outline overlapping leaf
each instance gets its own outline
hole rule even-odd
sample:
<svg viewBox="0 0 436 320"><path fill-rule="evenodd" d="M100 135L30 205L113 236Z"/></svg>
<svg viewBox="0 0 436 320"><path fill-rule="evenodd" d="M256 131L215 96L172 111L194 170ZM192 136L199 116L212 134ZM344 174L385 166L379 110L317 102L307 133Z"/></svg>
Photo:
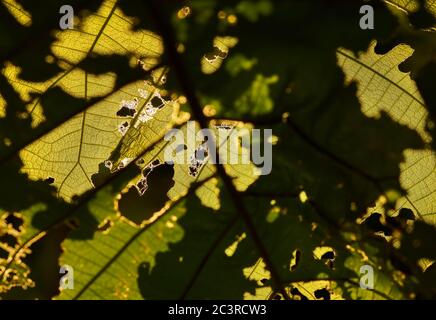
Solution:
<svg viewBox="0 0 436 320"><path fill-rule="evenodd" d="M110 0L82 15L74 30L56 31L35 51L38 62L31 70L24 56L13 57L17 47L8 36L1 78L2 163L0 169L5 174L4 193L10 199L1 199L1 223L2 251L0 275L9 282L0 287L3 298L113 299L198 298L388 299L432 297L432 268L422 262L435 260L430 244L435 229L424 222L434 223L434 161L428 117L429 92L420 93L402 63L413 54L411 47L401 44L382 54L374 53L374 39L382 46L406 29L394 11L408 12L415 27L422 21L413 16L417 2L394 0L387 6L374 0L380 23L375 31L362 32L357 25L360 2L324 1L259 1L256 5L237 1L203 3L195 0L187 7L162 5L161 14L170 12L178 43L174 43L155 7L157 27L153 32L140 29L150 24L143 13L154 6L140 1L121 2ZM207 158L211 152L199 136L194 144L181 142L172 154L186 157L185 164L167 162L165 153L172 142L163 136L174 125L186 137L201 128L180 110L185 103L198 115L200 111L209 117L209 126L216 133L254 127L273 128L274 135L252 142L251 146L273 143L273 168L270 175L258 177L253 163L224 165L222 172ZM4 5L22 40L33 17L37 26L43 26L43 15L25 0L23 5L7 0ZM65 264L74 267L75 289L58 292L58 267ZM359 270L364 263L375 267L375 288L371 291L359 288ZM143 72L143 80L126 84L126 61ZM374 228L366 211L375 205L388 213ZM426 41L405 40L422 59L431 37L424 37ZM183 54L194 82L184 79L174 55ZM393 209L411 208L423 221L402 220ZM4 222L12 216L24 217L23 229ZM316 22L303 28L307 14L314 15ZM413 59L412 79L422 66ZM9 189L14 185L22 188L23 198ZM248 151L237 140L235 152ZM203 111L191 92L199 95ZM44 273L42 261L47 262L49 272ZM408 34L421 36L421 29ZM380 231L389 230L389 235L380 236ZM66 111L56 112L65 104ZM422 80L416 80L421 91Z"/></svg>

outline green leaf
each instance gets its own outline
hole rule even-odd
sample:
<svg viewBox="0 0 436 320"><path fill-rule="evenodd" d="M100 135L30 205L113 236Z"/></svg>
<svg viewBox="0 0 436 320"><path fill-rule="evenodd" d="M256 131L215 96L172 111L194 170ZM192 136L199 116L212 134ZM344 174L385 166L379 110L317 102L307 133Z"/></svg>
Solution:
<svg viewBox="0 0 436 320"><path fill-rule="evenodd" d="M424 102L414 82L407 73L401 72L397 67L412 54L412 50L407 45L400 45L384 55L377 55L374 51L374 44L367 52L356 57L352 53L342 50L338 50L338 61L345 73L347 82L356 81L358 85L358 95L362 105L362 111L369 117L379 117L381 112L385 111L395 120L417 131L428 142L430 138L425 130L425 126L428 115ZM398 201L397 207L411 207L419 217L430 223L435 223L434 216L436 210L434 206L436 193L435 192L435 170L436 160L434 152L429 150L405 150L406 159L402 165L400 180L403 187L407 191L407 195Z"/></svg>
<svg viewBox="0 0 436 320"><path fill-rule="evenodd" d="M135 0L71 1L76 13L74 30L58 30L59 0L48 0L45 9L31 0L1 0L0 5L0 155L0 298L7 299L422 299L434 298L434 253L432 242L435 232L434 81L434 1L343 1L339 0L241 1L194 0L185 4ZM359 8L364 4L374 5L377 15L376 30L359 29ZM258 147L263 154L272 149L272 163L243 162L243 155ZM74 269L74 288L59 289L60 267L67 265ZM362 265L374 271L374 289L368 290L360 286ZM213 164L212 157L216 146L221 157L237 156L238 163ZM207 127L219 140L197 136L193 143L188 137ZM272 136L253 136L254 129L272 129ZM272 164L272 172L261 176L260 166ZM181 141L167 135L170 129L184 137ZM168 152L185 162L167 162Z"/></svg>

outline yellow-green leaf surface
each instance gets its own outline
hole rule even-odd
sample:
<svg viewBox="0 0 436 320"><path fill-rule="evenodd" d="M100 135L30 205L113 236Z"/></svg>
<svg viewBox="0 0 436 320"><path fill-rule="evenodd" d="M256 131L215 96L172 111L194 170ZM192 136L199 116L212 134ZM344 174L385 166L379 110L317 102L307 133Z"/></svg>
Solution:
<svg viewBox="0 0 436 320"><path fill-rule="evenodd" d="M25 165L23 169L33 179L44 179L52 177L60 195L68 199L75 195L79 195L92 187L91 175L98 171L98 164L108 158L122 136L118 128L125 120L115 115L124 101L138 99L140 105L144 100L140 93L146 87L142 81L130 85L112 94L105 100L91 107L29 146L20 153ZM62 61L61 66L65 71L43 84L35 84L21 81L13 82L14 87L26 101L32 92L43 93L52 87L59 86L72 96L87 99L112 93L117 75L112 73L97 76L89 74L77 67L78 63L91 54L107 55L114 54L130 55L133 63L137 63L137 59L142 58L157 59L163 50L160 39L150 31L131 31L131 23L116 6L116 1L106 1L95 14L90 15L75 29L56 32L57 41L53 44L52 51L54 56ZM28 106L36 125L43 120L38 99L29 101ZM11 66L4 71L12 79L18 70ZM147 123L150 141L155 135L153 128L156 124ZM152 67L151 62L146 62L146 67Z"/></svg>
<svg viewBox="0 0 436 320"><path fill-rule="evenodd" d="M412 12L416 11L419 7L419 4L417 0L385 0L385 2L391 5L394 5L408 12ZM431 12L436 13L436 1L434 0L426 0L425 5Z"/></svg>
<svg viewBox="0 0 436 320"><path fill-rule="evenodd" d="M336 2L323 6L319 0L259 1L255 4L229 2L223 9L218 0L161 3L137 0L104 0L92 2L71 1L76 14L73 29L60 30L51 9L59 9L57 0L49 0L45 11L30 0L0 0L0 27L0 172L2 176L0 206L0 299L315 299L406 299L433 297L436 293L430 285L435 254L432 245L436 225L435 172L436 160L431 129L431 74L432 30L418 28L419 24L429 26L430 17L418 9L418 0L389 0L377 2L376 29L362 32L357 23L360 1ZM362 289L359 284L363 264L374 267L374 290ZM75 287L59 286L59 267L72 266ZM255 163L257 147L273 170L265 176ZM322 12L322 18L306 23L306 16ZM10 24L16 32L16 39L3 30ZM435 12L436 0L426 1L429 10ZM213 159L215 148L219 149L219 158ZM272 163L267 160L271 149Z"/></svg>
<svg viewBox="0 0 436 320"><path fill-rule="evenodd" d="M347 82L356 81L358 85L358 95L361 102L363 112L370 117L377 117L381 111L386 111L397 121L417 131L428 142L430 138L425 131L425 122L428 115L422 99L414 82L408 73L403 73L398 69L398 65L411 55L413 50L405 45L399 45L388 53L380 56L374 52L375 43L366 52L356 56L346 50L340 49L337 54L338 61L345 73ZM402 164L400 180L404 189L408 192L407 196L398 201L398 208L412 206L416 214L428 222L435 223L436 203L436 194L435 190L436 178L436 158L433 150L405 150L406 161Z"/></svg>
<svg viewBox="0 0 436 320"><path fill-rule="evenodd" d="M80 241L68 240L64 242L65 253L61 258L61 263L74 266L75 278L74 290L63 290L59 299L142 299L137 286L137 268L141 262L147 261L153 264L155 253L168 250L168 243L180 241L183 236L183 231L176 223L178 217L184 213L183 207L178 207L159 218L158 222L142 228L135 227L117 220L108 232L98 232L92 240Z"/></svg>
<svg viewBox="0 0 436 320"><path fill-rule="evenodd" d="M123 218L123 212L105 216L110 219L111 227L103 232L97 232L93 240L67 240L63 243L64 253L61 258L61 264L75 265L75 290L63 290L59 298L92 299L137 299L141 298L134 273L139 263L148 262L153 265L156 253L168 250L168 243L181 241L183 237L183 231L176 222L180 215L185 213L185 208L177 203L189 192L190 186L195 182L202 182L195 192L203 205L218 210L220 206L220 191L217 186L217 180L211 177L215 174L214 164L207 162L199 169L199 173L195 177L189 174L189 164L174 164L174 185L167 193L169 200L165 206L138 226ZM234 179L235 185L239 190L243 191L257 179L253 174L254 166L250 164L230 164L225 167ZM165 160L164 147L168 145L169 141L161 141L155 147L142 158L144 165L139 166L143 168L158 159L162 164ZM106 208L107 213L113 206L113 201L110 194L104 195L92 202L94 208ZM181 132L187 134L190 130L194 135L199 128L197 124L182 125ZM189 157L201 143L197 142L194 149L187 148L185 156ZM136 183L141 178L137 178L131 182ZM150 190L156 186L150 185Z"/></svg>
<svg viewBox="0 0 436 320"><path fill-rule="evenodd" d="M38 99L30 100L32 93L44 94L48 89L59 86L72 96L88 99L109 94L106 98L30 145L20 152L24 165L23 170L32 180L54 178L53 184L58 190L58 195L68 200L94 187L92 176L99 171L99 165L109 161L111 170L117 171L144 152L151 145L156 144L152 150L141 158L145 166L155 160L164 161L164 147L169 143L163 140L163 135L172 125L178 110L177 101L165 101L165 106L148 118L144 112L154 96L160 96L158 87L166 75L166 70L160 69L154 73L155 83L139 81L112 93L117 74L91 75L82 70L76 65L92 53L103 55L120 54L131 56L133 63L137 63L137 59L147 57L139 63L146 69L151 68L162 52L162 45L158 36L146 31L131 31L131 23L116 6L116 1L106 1L96 14L88 16L77 29L61 31L56 34L57 40L52 48L53 55L62 61L60 65L65 71L45 83L33 83L17 80L19 69L9 64L4 73L13 80L12 84L25 101L29 101L27 105L35 127L45 120ZM97 276L98 272L88 268L86 262L89 256L96 258L95 253L104 252L105 257L118 260L117 253L99 247L115 237L121 247L128 245L130 237L142 231L121 219L112 198L114 193L103 190L98 193L95 199L87 207L98 223L111 225L106 232L98 232L93 240L66 240L63 245L66 257L61 260L75 266L77 288L88 282L87 273ZM176 164L174 177L175 185L167 194L172 201L185 194L192 182L209 178L215 171L212 164L206 163L196 177L189 176L189 165ZM242 192L256 179L253 175L253 165L236 165L226 166L230 175L235 176L235 186ZM219 209L219 193L215 179L209 179L195 192L204 205ZM135 287L115 280L122 287L111 295L101 292L106 298L139 298L138 291L124 292L125 288ZM37 230L27 230L27 237L30 242L45 234ZM116 115L125 105L136 111L131 117ZM154 243L154 234L145 233L147 243ZM133 247L145 246L141 239L135 240ZM95 252L88 253L83 251L83 247L97 248ZM107 274L104 274L103 281L112 286ZM26 252L27 247L21 245L19 252ZM186 151L188 157L194 153L195 149ZM148 223L153 222L159 215L149 219ZM134 280L133 275L127 275L128 279ZM198 124L191 130L199 130ZM150 253L148 259L152 259L154 253ZM85 264L85 271L80 267ZM106 261L98 258L101 263Z"/></svg>

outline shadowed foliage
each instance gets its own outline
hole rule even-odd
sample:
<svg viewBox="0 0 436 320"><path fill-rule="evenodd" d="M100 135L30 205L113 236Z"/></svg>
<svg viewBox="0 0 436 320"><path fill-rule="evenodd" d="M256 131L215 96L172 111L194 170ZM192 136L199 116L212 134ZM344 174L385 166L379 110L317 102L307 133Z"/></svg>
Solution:
<svg viewBox="0 0 436 320"><path fill-rule="evenodd" d="M436 299L435 254L436 220L435 95L436 2L432 0L288 0L187 0L181 1L133 0L69 1L74 10L74 29L59 29L61 0L48 0L42 5L33 0L0 0L0 299L9 299L361 299ZM272 169L270 174L257 176L255 162L215 164L209 159L215 148L234 153L225 140L215 144L207 139L178 145L173 153L186 158L186 163L166 163L165 152L172 142L164 136L171 129L178 129L186 137L205 127L216 133L272 129L273 137L250 140L249 148L272 144ZM362 30L359 25L361 5L373 5L376 20L374 30ZM60 267L67 265L74 269L74 288L59 289ZM360 285L363 265L373 271L373 288L368 290ZM248 148L241 139L236 144L238 154Z"/></svg>

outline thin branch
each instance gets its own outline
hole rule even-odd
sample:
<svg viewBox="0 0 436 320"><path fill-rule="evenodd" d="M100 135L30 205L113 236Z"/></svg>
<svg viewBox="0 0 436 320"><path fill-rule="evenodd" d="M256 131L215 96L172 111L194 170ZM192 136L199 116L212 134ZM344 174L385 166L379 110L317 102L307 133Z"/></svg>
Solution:
<svg viewBox="0 0 436 320"><path fill-rule="evenodd" d="M161 10L160 5L157 0L152 0L147 2L151 10L157 26L162 36L167 55L175 73L177 79L190 104L193 115L200 125L201 128L208 128L208 122L207 118L203 113L199 100L197 98L194 87L189 77L181 57L176 49L176 42L172 28L167 19L163 14ZM256 228L250 214L247 210L238 191L236 189L231 179L227 174L224 167L219 160L219 150L215 150L218 160L216 164L217 171L228 191L236 210L240 215L244 222L260 254L263 258L275 284L286 298L288 296L282 285L278 271L275 268L266 248L256 230ZM217 149L214 141L211 141L211 145Z"/></svg>

